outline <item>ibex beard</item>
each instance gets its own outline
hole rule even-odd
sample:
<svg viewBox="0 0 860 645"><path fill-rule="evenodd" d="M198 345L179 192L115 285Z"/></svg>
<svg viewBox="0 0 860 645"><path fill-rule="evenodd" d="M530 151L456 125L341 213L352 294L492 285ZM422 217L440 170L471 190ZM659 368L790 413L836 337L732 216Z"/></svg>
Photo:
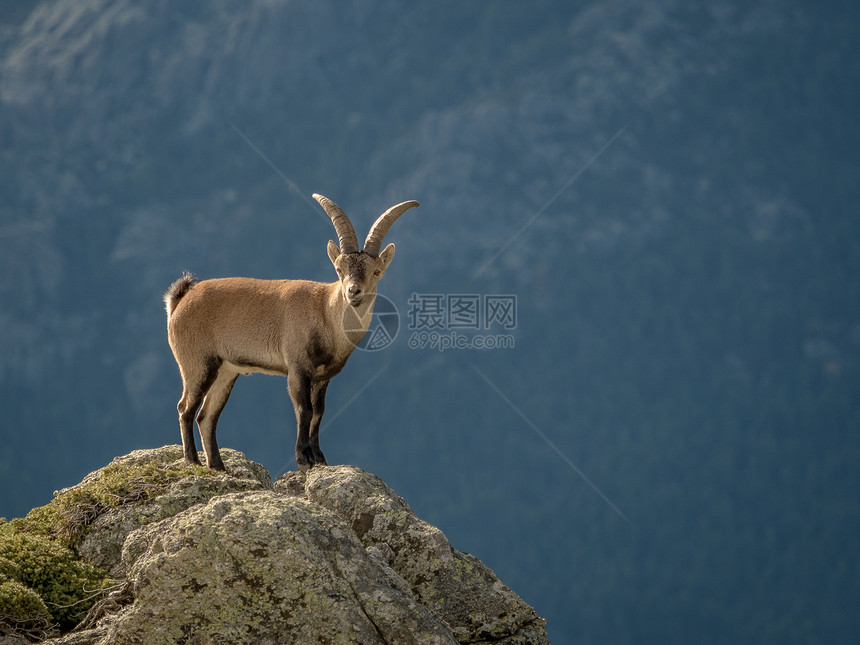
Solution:
<svg viewBox="0 0 860 645"><path fill-rule="evenodd" d="M185 462L200 465L193 434L195 417L209 468L225 471L216 440L216 424L239 374L260 373L285 376L297 421L296 463L302 471L327 462L319 444L319 430L325 407L325 396L330 379L340 372L371 322L378 283L394 257L394 244L380 251L385 234L396 219L419 202L409 201L392 206L375 221L361 250L353 226L341 208L327 198L313 194L333 222L339 242L328 241L327 252L339 278L330 284L305 280L261 280L249 278L227 278L198 281L187 272L170 286L164 297L167 314L168 340L178 365L184 388L177 407ZM361 320L359 328L344 329L343 321L348 307L351 320Z"/></svg>

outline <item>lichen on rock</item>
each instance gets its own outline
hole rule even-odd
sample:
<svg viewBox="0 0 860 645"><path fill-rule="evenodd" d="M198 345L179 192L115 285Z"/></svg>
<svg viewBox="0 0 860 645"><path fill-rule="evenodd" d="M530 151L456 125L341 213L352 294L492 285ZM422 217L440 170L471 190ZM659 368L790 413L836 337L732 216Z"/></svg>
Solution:
<svg viewBox="0 0 860 645"><path fill-rule="evenodd" d="M115 459L108 465L89 474L77 485L58 491L50 504L33 510L24 518L12 521L25 531L57 538L93 565L110 571L119 563L122 545L128 534L138 527L163 519L218 495L234 491L271 488L272 482L265 468L249 460L239 451L225 449L222 455L228 469L227 473L216 472L201 466L190 466L184 463L181 446L172 445L150 450L139 450ZM112 571L113 576L121 576L123 571Z"/></svg>
<svg viewBox="0 0 860 645"><path fill-rule="evenodd" d="M418 600L446 622L460 642L498 641L511 638L519 632L533 633L526 642L535 643L545 642L544 621L476 557L454 549L439 529L419 519L405 501L374 475L353 467L314 468L308 475L306 488L309 499L333 511L345 519L368 549L372 549L381 554L395 571L406 580Z"/></svg>
<svg viewBox="0 0 860 645"><path fill-rule="evenodd" d="M189 466L182 461L181 447L168 446L155 452L156 462L146 460L153 451L136 451L127 456L113 461L109 467L130 472L149 469L155 462L157 469L153 490L136 503L116 505L103 511L93 522L77 548L82 557L110 571L117 578L125 573L118 567L124 540L135 529L174 515L186 509L223 494L240 491L272 488L271 478L265 468L249 460L240 452L228 449L221 451L228 473L213 471L201 466Z"/></svg>
<svg viewBox="0 0 860 645"><path fill-rule="evenodd" d="M117 621L117 635L131 642L176 643L189 634L213 643L300 643L311 642L388 643L408 634L418 643L455 643L446 627L373 562L347 525L334 514L305 500L268 491L226 494L164 521L140 529L128 539L139 548L124 551L124 564L135 581L135 605Z"/></svg>

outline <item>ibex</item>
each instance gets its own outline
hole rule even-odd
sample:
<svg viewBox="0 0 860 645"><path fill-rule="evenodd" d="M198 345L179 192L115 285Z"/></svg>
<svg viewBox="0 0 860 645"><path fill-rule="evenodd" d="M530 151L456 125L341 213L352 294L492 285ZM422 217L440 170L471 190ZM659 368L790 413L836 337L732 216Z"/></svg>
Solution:
<svg viewBox="0 0 860 645"><path fill-rule="evenodd" d="M297 419L296 463L303 472L318 464L327 464L319 445L320 423L324 412L326 389L331 378L339 373L370 324L376 296L377 284L394 257L395 248L392 243L380 252L384 237L396 218L419 203L409 200L388 209L373 224L361 250L353 226L341 208L324 196L313 194L334 225L339 242L328 241L327 252L339 279L332 283L297 280L260 280L248 278L228 278L199 281L186 273L169 287L164 297L168 321L168 340L180 371L184 390L177 407L185 462L200 464L192 432L195 414L208 467L225 471L216 440L216 424L238 376L255 372L285 376Z"/></svg>

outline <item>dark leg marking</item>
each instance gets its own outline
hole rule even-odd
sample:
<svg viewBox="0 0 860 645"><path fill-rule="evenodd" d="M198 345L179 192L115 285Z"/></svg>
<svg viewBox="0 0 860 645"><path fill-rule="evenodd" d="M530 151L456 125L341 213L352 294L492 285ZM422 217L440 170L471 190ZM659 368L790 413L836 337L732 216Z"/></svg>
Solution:
<svg viewBox="0 0 860 645"><path fill-rule="evenodd" d="M200 464L193 435L193 422L195 414L202 403L208 390L217 377L220 360L212 359L197 370L198 377L194 381L188 380L183 383L183 394L177 406L185 462L193 464Z"/></svg>
<svg viewBox="0 0 860 645"><path fill-rule="evenodd" d="M325 457L320 448L319 441L319 435L321 420L325 410L325 399L327 388L329 381L313 381L311 387L312 417L310 425L309 437L311 450L314 457L315 463L325 465L327 464Z"/></svg>
<svg viewBox="0 0 860 645"><path fill-rule="evenodd" d="M293 403L297 422L296 463L301 471L308 471L315 463L315 458L310 443L310 427L313 411L311 400L311 379L307 376L293 373L288 376L288 390Z"/></svg>
<svg viewBox="0 0 860 645"><path fill-rule="evenodd" d="M238 374L222 366L215 380L210 387L196 418L208 466L213 469L222 471L226 470L221 457L216 438L216 431L218 419L229 397Z"/></svg>

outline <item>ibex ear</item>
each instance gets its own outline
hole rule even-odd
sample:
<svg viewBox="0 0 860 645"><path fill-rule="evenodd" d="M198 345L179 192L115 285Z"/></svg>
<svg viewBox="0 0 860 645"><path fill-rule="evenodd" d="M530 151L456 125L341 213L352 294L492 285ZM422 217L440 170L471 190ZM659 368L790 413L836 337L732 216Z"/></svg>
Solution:
<svg viewBox="0 0 860 645"><path fill-rule="evenodd" d="M395 252L395 244L390 244L380 253L379 257L383 262L385 270L392 260L394 256Z"/></svg>
<svg viewBox="0 0 860 645"><path fill-rule="evenodd" d="M329 239L327 247L328 256L334 265L336 259L340 256L341 252L336 243Z"/></svg>

